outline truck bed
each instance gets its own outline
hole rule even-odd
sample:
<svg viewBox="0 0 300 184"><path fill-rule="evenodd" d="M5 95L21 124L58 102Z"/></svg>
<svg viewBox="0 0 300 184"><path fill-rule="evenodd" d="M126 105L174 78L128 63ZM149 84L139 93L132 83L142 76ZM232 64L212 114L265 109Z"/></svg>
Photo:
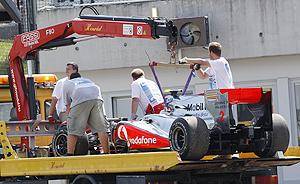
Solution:
<svg viewBox="0 0 300 184"><path fill-rule="evenodd" d="M57 176L68 175L91 174L102 174L125 173L148 173L161 172L192 171L200 174L215 173L251 171L277 167L278 166L288 166L300 162L300 157L268 158L253 158L241 159L219 160L181 161L176 152L167 151L165 152L133 153L125 154L94 155L63 157L53 157L29 158L7 159L0 160L0 177L25 176Z"/></svg>

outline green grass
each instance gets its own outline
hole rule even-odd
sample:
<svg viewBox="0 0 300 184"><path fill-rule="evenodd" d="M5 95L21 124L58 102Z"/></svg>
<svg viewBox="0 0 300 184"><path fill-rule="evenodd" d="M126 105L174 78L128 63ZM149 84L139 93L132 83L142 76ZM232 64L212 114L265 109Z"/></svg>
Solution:
<svg viewBox="0 0 300 184"><path fill-rule="evenodd" d="M12 46L12 42L10 41L6 41L0 40L0 74L7 74L7 69L9 65L8 62L8 55L10 50Z"/></svg>
<svg viewBox="0 0 300 184"><path fill-rule="evenodd" d="M12 46L12 42L6 41L0 41L0 62L4 62L7 58L10 50Z"/></svg>

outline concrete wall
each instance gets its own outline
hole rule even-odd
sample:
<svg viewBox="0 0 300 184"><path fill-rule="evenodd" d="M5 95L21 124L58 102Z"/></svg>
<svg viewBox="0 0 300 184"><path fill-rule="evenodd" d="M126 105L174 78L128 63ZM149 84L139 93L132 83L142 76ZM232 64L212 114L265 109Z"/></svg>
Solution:
<svg viewBox="0 0 300 184"><path fill-rule="evenodd" d="M298 146L298 138L295 101L296 94L294 88L295 82L300 85L300 11L300 0L169 0L157 1L145 0L144 2L103 5L96 6L100 14L130 16L151 16L151 7L157 7L159 16L171 18L205 16L209 16L210 36L211 40L221 42L223 46L223 55L228 58L232 69L234 82L237 87L252 87L259 86L273 88L273 99L274 111L283 115L287 121L291 133L290 138L290 145ZM98 39L59 49L54 51L40 52L41 72L55 73L63 77L66 62L74 61L79 64L81 75L90 78L100 85L103 93L107 115L112 116L112 97L130 96L130 87L131 79L129 74L133 67L139 66L144 69L148 78L153 79L148 66L148 59L145 53L147 51L152 61L169 62L169 54L166 50L165 39L153 40L114 38L116 39ZM72 19L78 16L81 7L64 8L38 12L37 23L40 28ZM158 68L157 72L164 88L182 88L189 73L189 69L163 68ZM300 179L295 173L299 171L300 165L278 170L279 176L279 183L299 183ZM182 49L182 56L190 56L207 57L207 52L200 48ZM207 80L193 79L191 85L191 90L196 93L201 92L207 88Z"/></svg>
<svg viewBox="0 0 300 184"><path fill-rule="evenodd" d="M293 131L296 127L293 116L289 111L294 109L288 96L282 96L279 100L277 95L283 95L290 94L290 80L300 78L299 67L300 69L299 40L299 24L296 8L300 6L300 1L294 0L270 0L266 1L254 0L210 0L192 0L188 1L182 0L166 1L149 1L134 3L103 5L96 6L100 14L113 15L122 15L126 16L135 15L151 16L151 7L157 7L159 16L172 18L208 15L210 24L210 35L212 40L220 41L223 45L223 54L228 58L232 68L234 81L237 85L246 86L261 86L274 88L274 103L277 111L284 115ZM41 72L60 73L64 71L66 62L71 61L78 62L82 75L90 78L100 85L106 99L108 114L111 115L111 96L125 96L130 95L130 87L131 79L129 74L133 67L139 66L145 69L150 79L152 76L148 67L148 60L145 51L149 54L151 60L165 62L169 61L169 54L166 50L165 39L151 40L115 38L113 39L100 39L78 43L78 45L61 48L53 51L41 51ZM39 11L37 19L38 27L43 27L60 22L70 20L78 15L80 7L67 8ZM183 87L189 71L188 69L162 68L157 70L163 87ZM200 48L188 48L182 50L182 56L206 56L207 52ZM193 80L192 85L195 92L203 91L207 86L207 81ZM292 144L297 146L297 141L293 139ZM258 33L263 33L261 38Z"/></svg>
<svg viewBox="0 0 300 184"><path fill-rule="evenodd" d="M300 78L299 67L300 69L300 55L288 55L286 56L278 56L242 59L233 59L229 60L233 74L233 79L237 87L254 87L258 86L267 87L274 87L275 91L273 92L276 98L273 99L274 107L275 112L280 112L291 122L291 114L287 112L281 112L283 106L290 106L289 101L289 95L281 97L281 104L279 104L278 93L281 93L281 90L289 90L281 87L281 83L277 84L282 79L287 79L287 82L292 79ZM106 105L108 113L111 115L111 97L118 96L130 96L130 88L131 80L130 73L133 67L127 67L127 68L81 71L80 73L96 82L100 86L106 100ZM179 87L179 88L183 88L188 76L190 70L186 68L157 67L157 72L160 82L164 89ZM203 92L207 87L207 80L201 80L196 77L191 82L191 89L196 93ZM154 80L150 68L145 66L146 67L140 67L145 70L147 78ZM57 73L59 77L63 77L64 73ZM295 139L294 145L297 144ZM284 85L290 85L285 83L284 83Z"/></svg>
<svg viewBox="0 0 300 184"><path fill-rule="evenodd" d="M0 39L9 40L13 40L14 36L18 34L18 25L15 23L0 23Z"/></svg>
<svg viewBox="0 0 300 184"><path fill-rule="evenodd" d="M300 1L296 0L188 0L165 0L163 1L151 1L132 3L105 5L100 5L96 7L101 14L110 15L135 16L151 16L151 7L157 7L159 16L170 18L189 17L203 16L207 15L209 18L211 40L218 41L223 44L224 55L228 58L242 58L281 55L297 54L300 50L300 12L296 10L300 8ZM84 70L97 69L104 69L146 65L148 61L145 53L145 49L149 54L151 59L159 61L169 61L169 54L166 50L166 45L164 39L153 41L138 39L128 39L120 38L118 39L99 39L82 43L52 52L41 53L41 62L42 71L60 72L64 62L71 60L78 62ZM49 11L45 10L38 13L37 22L39 27L44 27L61 22L73 19L78 16L81 7L69 7ZM183 49L182 56L206 56L199 47L190 49ZM126 48L123 43L127 44ZM86 13L90 13L87 9Z"/></svg>

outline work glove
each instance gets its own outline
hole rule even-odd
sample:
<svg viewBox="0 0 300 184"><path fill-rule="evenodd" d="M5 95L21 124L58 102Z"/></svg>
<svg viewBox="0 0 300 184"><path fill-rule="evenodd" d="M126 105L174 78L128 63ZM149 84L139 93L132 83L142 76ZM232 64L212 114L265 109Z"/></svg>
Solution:
<svg viewBox="0 0 300 184"><path fill-rule="evenodd" d="M56 120L53 116L49 115L48 118L47 118L50 123L55 123L56 121Z"/></svg>
<svg viewBox="0 0 300 184"><path fill-rule="evenodd" d="M131 115L131 120L136 120L138 116L139 115L137 115L133 113Z"/></svg>
<svg viewBox="0 0 300 184"><path fill-rule="evenodd" d="M199 64L195 64L193 67L194 70L199 70L201 67L201 65Z"/></svg>
<svg viewBox="0 0 300 184"><path fill-rule="evenodd" d="M185 57L179 60L179 64L186 64L187 62L186 58L188 57Z"/></svg>

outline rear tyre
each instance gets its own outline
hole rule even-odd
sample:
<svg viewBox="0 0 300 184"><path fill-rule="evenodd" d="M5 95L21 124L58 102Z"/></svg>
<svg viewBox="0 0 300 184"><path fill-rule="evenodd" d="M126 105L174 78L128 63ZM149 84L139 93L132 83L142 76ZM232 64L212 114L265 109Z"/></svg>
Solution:
<svg viewBox="0 0 300 184"><path fill-rule="evenodd" d="M260 150L254 151L257 156L266 158L267 157L273 157L276 153L278 151L283 151L283 153L287 150L289 143L289 132L286 121L281 115L277 114L272 114L273 126L273 131L266 132L266 137L265 146Z"/></svg>
<svg viewBox="0 0 300 184"><path fill-rule="evenodd" d="M66 156L67 154L67 129L66 125L61 125L53 137L52 141L52 145L53 155L56 157Z"/></svg>
<svg viewBox="0 0 300 184"><path fill-rule="evenodd" d="M209 146L209 131L206 124L203 119L193 116L185 117L176 119L173 123L170 129L169 136L170 143L171 149L178 152L182 160L198 160L202 158L207 153Z"/></svg>

